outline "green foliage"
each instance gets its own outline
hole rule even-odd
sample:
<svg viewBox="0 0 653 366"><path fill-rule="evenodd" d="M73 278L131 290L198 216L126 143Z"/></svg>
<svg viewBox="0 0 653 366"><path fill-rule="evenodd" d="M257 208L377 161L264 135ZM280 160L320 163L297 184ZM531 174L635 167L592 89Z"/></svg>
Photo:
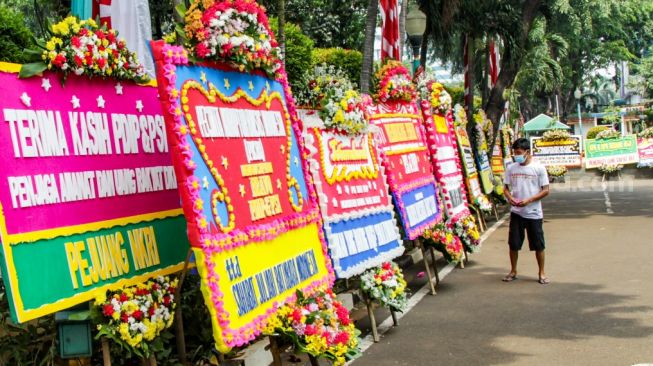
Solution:
<svg viewBox="0 0 653 366"><path fill-rule="evenodd" d="M305 72L311 69L313 45L313 41L303 33L300 27L295 24L287 22L285 24L285 36L286 40L285 51L285 66L291 88L295 89L298 87ZM275 35L278 31L278 22L276 18L270 18L270 24Z"/></svg>
<svg viewBox="0 0 653 366"><path fill-rule="evenodd" d="M451 95L452 99L452 105L460 104L464 104L464 87L461 85L444 85L446 91Z"/></svg>
<svg viewBox="0 0 653 366"><path fill-rule="evenodd" d="M315 46L323 48L338 47L349 49L363 49L367 0L284 0L286 21L299 25L303 31L307 35L315 42ZM258 2L268 8L268 16L278 16L278 0L262 0ZM358 80L358 75L351 80Z"/></svg>
<svg viewBox="0 0 653 366"><path fill-rule="evenodd" d="M19 63L25 63L27 60L22 50L33 46L33 37L32 33L25 24L25 20L21 14L0 3L0 61Z"/></svg>
<svg viewBox="0 0 653 366"><path fill-rule="evenodd" d="M591 128L590 128L587 133L586 139L594 139L598 133L599 133L605 130L609 130L607 126L596 126Z"/></svg>
<svg viewBox="0 0 653 366"><path fill-rule="evenodd" d="M362 66L362 52L355 50L350 50L339 48L329 48L325 49L321 48L315 48L312 53L312 61L313 65L319 65L323 64L332 65L344 71L350 81L355 84L359 79Z"/></svg>
<svg viewBox="0 0 653 366"><path fill-rule="evenodd" d="M47 366L55 365L56 357L55 339L56 335L56 327L53 316L48 316L20 325L13 325L10 319L9 306L4 287L2 281L0 281L0 365L7 365L26 366L30 365Z"/></svg>

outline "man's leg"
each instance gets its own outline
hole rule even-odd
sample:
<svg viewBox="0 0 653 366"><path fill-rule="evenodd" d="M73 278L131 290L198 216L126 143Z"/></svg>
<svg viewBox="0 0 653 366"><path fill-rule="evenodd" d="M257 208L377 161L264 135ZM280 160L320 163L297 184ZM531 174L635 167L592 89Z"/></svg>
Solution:
<svg viewBox="0 0 653 366"><path fill-rule="evenodd" d="M539 270L539 279L541 279L546 278L544 270L545 258L545 252L544 250L540 250L535 252Z"/></svg>
<svg viewBox="0 0 653 366"><path fill-rule="evenodd" d="M525 236L525 228L522 217L514 213L511 213L510 222L508 243L509 245L509 255L511 267L511 271L504 279L504 281L509 281L517 277L518 252L522 247Z"/></svg>
<svg viewBox="0 0 653 366"><path fill-rule="evenodd" d="M518 251L510 249L509 252L510 262L511 266L511 270L509 275L514 276L516 276L517 272L518 253L520 253Z"/></svg>
<svg viewBox="0 0 653 366"><path fill-rule="evenodd" d="M538 266L538 278L540 283L545 284L549 282L548 278L546 277L544 268L545 266L545 244L543 228L543 219L534 219L529 221L526 230L529 242L530 251L535 251L535 254Z"/></svg>

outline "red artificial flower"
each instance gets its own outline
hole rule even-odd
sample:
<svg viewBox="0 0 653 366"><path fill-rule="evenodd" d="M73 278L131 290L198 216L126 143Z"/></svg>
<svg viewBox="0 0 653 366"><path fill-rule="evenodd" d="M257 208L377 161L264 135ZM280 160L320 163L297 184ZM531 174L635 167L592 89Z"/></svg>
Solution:
<svg viewBox="0 0 653 366"><path fill-rule="evenodd" d="M127 323L129 321L129 317L124 311L121 315L121 321L125 323Z"/></svg>
<svg viewBox="0 0 653 366"><path fill-rule="evenodd" d="M203 43L199 43L196 47L196 52L198 56L203 58L207 56L208 55L210 51L207 46Z"/></svg>
<svg viewBox="0 0 653 366"><path fill-rule="evenodd" d="M136 310L136 311L132 313L132 318L133 316L135 320L139 321L143 319L144 313L140 310Z"/></svg>
<svg viewBox="0 0 653 366"><path fill-rule="evenodd" d="M105 304L104 306L103 304L102 311L104 316L110 317L113 315L114 311L113 305L109 304Z"/></svg>
<svg viewBox="0 0 653 366"><path fill-rule="evenodd" d="M111 30L107 36L107 38L111 43L115 43L116 40L115 33L112 31Z"/></svg>
<svg viewBox="0 0 653 366"><path fill-rule="evenodd" d="M151 290L155 291L159 289L161 287L156 283L152 283L151 288Z"/></svg>
<svg viewBox="0 0 653 366"><path fill-rule="evenodd" d="M72 37L71 38L71 43L74 47L78 48L81 47L81 42L79 38L80 37L74 36Z"/></svg>
<svg viewBox="0 0 653 366"><path fill-rule="evenodd" d="M101 40L105 39L106 37L103 31L101 30L97 30L95 33L97 37Z"/></svg>
<svg viewBox="0 0 653 366"><path fill-rule="evenodd" d="M66 58L65 55L61 54L59 54L52 60L52 64L58 67L62 67L62 65L66 62Z"/></svg>
<svg viewBox="0 0 653 366"><path fill-rule="evenodd" d="M343 331L343 332L338 333L335 338L334 343L344 345L348 343L350 337L348 333Z"/></svg>
<svg viewBox="0 0 653 366"><path fill-rule="evenodd" d="M79 67L83 66L83 58L82 58L77 55L74 56L74 61L77 66Z"/></svg>
<svg viewBox="0 0 653 366"><path fill-rule="evenodd" d="M79 32L79 35L82 36L86 36L88 33L89 32L87 28L81 28Z"/></svg>
<svg viewBox="0 0 653 366"><path fill-rule="evenodd" d="M92 44L88 44L87 46L87 50L90 54L91 53L93 52L94 46Z"/></svg>
<svg viewBox="0 0 653 366"><path fill-rule="evenodd" d="M135 295L140 296L145 296L149 294L149 291L146 289L138 289L135 291ZM99 59L98 62L99 64ZM102 60L101 58L100 60Z"/></svg>
<svg viewBox="0 0 653 366"><path fill-rule="evenodd" d="M391 263L390 262L386 262L382 264L382 268L386 270L390 270L392 267Z"/></svg>
<svg viewBox="0 0 653 366"><path fill-rule="evenodd" d="M307 336L309 336L317 334L317 328L315 325L311 324L310 324L306 326L304 333Z"/></svg>
<svg viewBox="0 0 653 366"><path fill-rule="evenodd" d="M100 68L104 68L106 65L106 59L102 58L99 58L97 61L97 63Z"/></svg>
<svg viewBox="0 0 653 366"><path fill-rule="evenodd" d="M155 313L155 309L156 310L155 306L151 306L148 310L148 313L151 318Z"/></svg>
<svg viewBox="0 0 653 366"><path fill-rule="evenodd" d="M169 306L169 305L171 301L171 299L169 295L165 295L163 298L163 303L165 306Z"/></svg>
<svg viewBox="0 0 653 366"><path fill-rule="evenodd" d="M350 324L351 323L348 310L344 307L340 305L336 307L336 314L341 324L345 325L345 326Z"/></svg>
<svg viewBox="0 0 653 366"><path fill-rule="evenodd" d="M129 300L128 296L124 293L121 293L119 298L121 302L125 302Z"/></svg>
<svg viewBox="0 0 653 366"><path fill-rule="evenodd" d="M295 309L291 315L291 318L296 322L300 322L302 317L302 314L300 310L299 309Z"/></svg>

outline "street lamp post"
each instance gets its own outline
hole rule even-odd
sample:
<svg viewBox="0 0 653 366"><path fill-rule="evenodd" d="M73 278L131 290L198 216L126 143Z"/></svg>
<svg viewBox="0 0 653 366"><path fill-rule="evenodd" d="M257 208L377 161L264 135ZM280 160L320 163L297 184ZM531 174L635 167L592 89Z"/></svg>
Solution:
<svg viewBox="0 0 653 366"><path fill-rule="evenodd" d="M411 6L410 10L406 16L406 31L413 53L413 73L415 73L419 64L419 53L423 35L426 29L426 15L415 6Z"/></svg>
<svg viewBox="0 0 653 366"><path fill-rule="evenodd" d="M582 92L577 88L574 93L574 97L576 98L577 102L577 108L579 123L579 131L582 138L583 135L582 117L580 103L582 95Z"/></svg>

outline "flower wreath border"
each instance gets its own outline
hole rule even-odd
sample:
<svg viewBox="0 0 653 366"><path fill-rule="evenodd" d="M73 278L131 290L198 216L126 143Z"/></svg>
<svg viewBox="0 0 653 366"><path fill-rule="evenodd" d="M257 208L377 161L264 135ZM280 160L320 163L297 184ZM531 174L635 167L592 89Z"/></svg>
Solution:
<svg viewBox="0 0 653 366"><path fill-rule="evenodd" d="M219 278L214 265L210 260L213 254L243 246L250 240L258 242L272 239L288 231L312 224L320 226L322 222L317 203L317 198L310 175L306 175L309 209L307 213L296 213L274 221L263 228L247 228L243 230L231 230L228 236L220 240L211 237L206 229L205 220L197 204L192 207L198 218L197 224L200 229L200 243L205 252L198 255L197 260L203 262L205 266L197 266L202 276L202 290L206 298L210 298L213 306L208 306L214 327L214 336L219 351L226 351L235 346L241 346L248 343L261 333L268 319L275 314L281 303L275 301L265 313L255 318L253 322L238 329L230 329L229 315L224 309L222 300L224 296L218 285ZM183 47L166 44L162 47L163 59L163 77L167 82L169 113L174 117L175 123L174 130L179 141L185 141L189 129L184 122L179 90L176 89L176 66L189 66L188 53ZM307 153L300 139L301 130L290 88L283 70L278 81L283 87L287 102L285 106L287 123L286 128L290 138L291 129L295 136L300 151L303 171L307 172ZM201 201L199 194L200 182L192 175L196 168L192 158L191 145L186 142L178 146L183 156L186 169L190 177L186 180L185 187L194 202ZM311 282L304 290L307 294L331 286L335 277L323 231L317 229L321 244L328 276ZM297 297L293 294L287 297L284 302L292 301ZM225 203L229 198L225 196Z"/></svg>

